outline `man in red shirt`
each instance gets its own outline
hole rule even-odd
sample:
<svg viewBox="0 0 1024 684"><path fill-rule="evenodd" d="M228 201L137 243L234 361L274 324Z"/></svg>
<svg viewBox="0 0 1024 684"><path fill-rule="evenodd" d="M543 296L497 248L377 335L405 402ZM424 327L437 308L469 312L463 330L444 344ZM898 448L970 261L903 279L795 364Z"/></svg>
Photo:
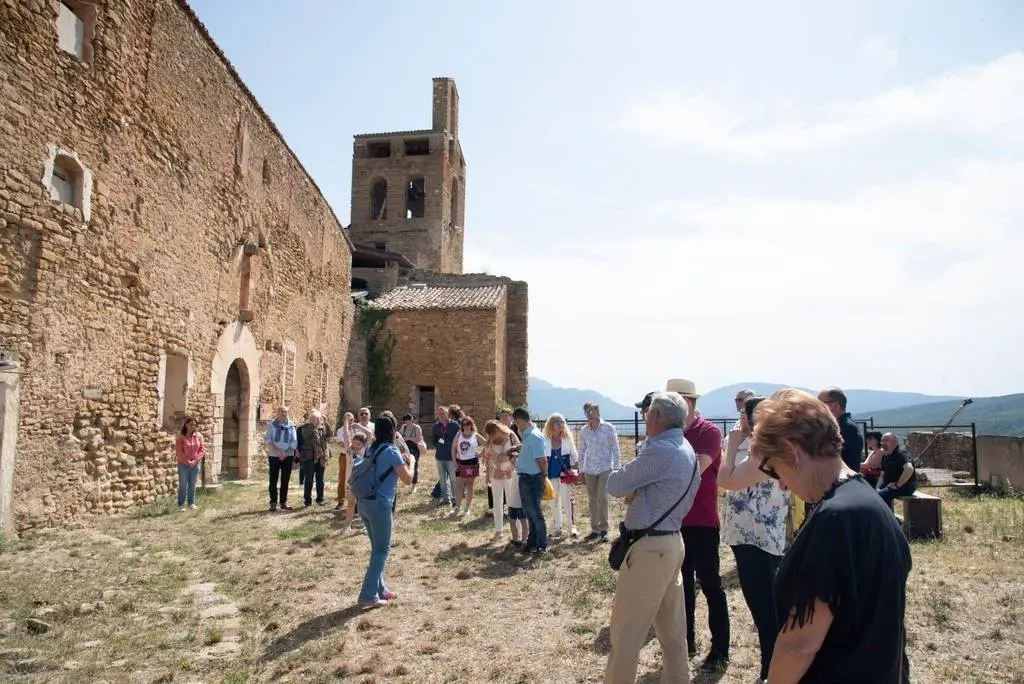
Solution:
<svg viewBox="0 0 1024 684"><path fill-rule="evenodd" d="M685 549L682 571L687 624L688 656L693 657L697 654L694 623L696 595L695 576L708 603L708 615L711 638L710 650L699 669L706 671L720 671L727 665L729 657L730 626L727 601L721 579L719 554L720 532L717 477L722 457L722 434L718 426L697 415L696 406L699 395L692 380L674 379L668 382L666 391L675 391L683 396L689 407L688 424L683 434L696 453L701 469L701 482L692 506L682 522L682 533Z"/></svg>

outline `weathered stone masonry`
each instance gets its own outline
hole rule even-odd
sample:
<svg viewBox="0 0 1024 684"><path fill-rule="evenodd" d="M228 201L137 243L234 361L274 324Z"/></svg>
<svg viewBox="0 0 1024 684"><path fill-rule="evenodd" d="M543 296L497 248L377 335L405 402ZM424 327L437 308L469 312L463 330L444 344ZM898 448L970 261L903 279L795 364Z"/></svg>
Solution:
<svg viewBox="0 0 1024 684"><path fill-rule="evenodd" d="M198 416L208 443L207 483L225 475L248 476L258 461L260 401L274 406L285 400L298 410L321 405L333 417L352 324L350 246L319 190L183 0L107 0L90 4L49 0L4 0L0 7L0 342L19 363L20 409L10 511L0 513L5 530L64 524L84 514L119 511L175 492L177 480L172 440L184 412ZM80 33L60 34L78 18Z"/></svg>

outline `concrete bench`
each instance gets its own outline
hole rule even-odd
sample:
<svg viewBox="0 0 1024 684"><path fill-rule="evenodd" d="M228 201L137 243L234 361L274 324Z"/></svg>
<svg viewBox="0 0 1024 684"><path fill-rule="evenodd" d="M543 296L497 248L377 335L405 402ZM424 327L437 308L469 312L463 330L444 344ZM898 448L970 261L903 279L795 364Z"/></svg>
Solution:
<svg viewBox="0 0 1024 684"><path fill-rule="evenodd" d="M901 519L904 532L908 539L925 538L942 538L942 511L940 498L917 490L913 495L896 498L903 503L903 515Z"/></svg>

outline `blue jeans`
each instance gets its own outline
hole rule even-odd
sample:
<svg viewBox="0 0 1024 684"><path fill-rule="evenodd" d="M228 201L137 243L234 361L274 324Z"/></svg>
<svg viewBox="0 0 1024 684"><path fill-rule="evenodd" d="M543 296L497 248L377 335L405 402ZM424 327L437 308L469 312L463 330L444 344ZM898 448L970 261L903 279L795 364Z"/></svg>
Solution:
<svg viewBox="0 0 1024 684"><path fill-rule="evenodd" d="M542 508L541 499L545 486L545 476L539 473L534 475L524 474L518 474L520 494L523 509L530 524L529 533L525 549L546 549L548 545L546 525Z"/></svg>
<svg viewBox="0 0 1024 684"><path fill-rule="evenodd" d="M454 505L454 493L456 474L454 459L442 460L438 459L436 462L439 481L441 487L440 498L441 501Z"/></svg>
<svg viewBox="0 0 1024 684"><path fill-rule="evenodd" d="M179 463L177 464L179 484L178 489L178 507L180 508L186 505L186 499L189 506L195 504L196 485L201 466L201 462L192 467Z"/></svg>
<svg viewBox="0 0 1024 684"><path fill-rule="evenodd" d="M365 525L371 546L370 559L358 599L361 603L382 599L388 591L384 582L384 573L391 546L393 513L391 500L379 497L374 499L359 498L357 506L359 514Z"/></svg>

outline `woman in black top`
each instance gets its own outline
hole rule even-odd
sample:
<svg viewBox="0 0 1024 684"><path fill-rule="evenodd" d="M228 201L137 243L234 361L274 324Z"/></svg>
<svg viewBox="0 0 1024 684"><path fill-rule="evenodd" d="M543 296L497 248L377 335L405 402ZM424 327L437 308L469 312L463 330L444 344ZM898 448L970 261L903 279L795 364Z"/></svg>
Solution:
<svg viewBox="0 0 1024 684"><path fill-rule="evenodd" d="M759 404L755 413L751 452L765 472L807 502L816 504L780 565L775 584L776 605L781 625L769 671L769 682L797 682L902 684L909 681L904 622L907 578L912 564L909 546L896 519L871 486L841 460L842 440L837 422L823 403L805 392L785 388Z"/></svg>

